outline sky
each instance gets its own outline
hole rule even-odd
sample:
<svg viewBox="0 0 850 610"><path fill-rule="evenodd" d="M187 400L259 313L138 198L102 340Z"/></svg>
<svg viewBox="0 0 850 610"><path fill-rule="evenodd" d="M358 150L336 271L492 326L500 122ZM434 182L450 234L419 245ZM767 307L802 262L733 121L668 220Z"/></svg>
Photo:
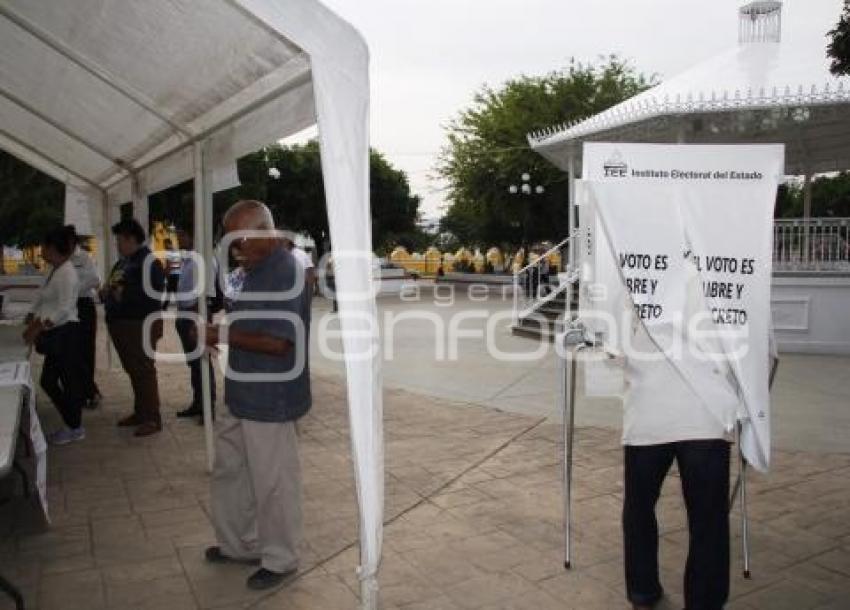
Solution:
<svg viewBox="0 0 850 610"><path fill-rule="evenodd" d="M474 93L485 84L496 86L519 74L538 75L567 66L572 58L587 64L614 52L646 75L671 76L737 43L737 9L746 3L742 0L323 0L326 4L360 30L370 47L372 97L371 144L385 154L394 165L407 173L414 193L422 197L421 214L427 218L439 218L445 205L444 186L433 174L437 156L447 140L444 126L472 101ZM817 40L837 23L843 0L785 0L783 8L783 38L799 36Z"/></svg>

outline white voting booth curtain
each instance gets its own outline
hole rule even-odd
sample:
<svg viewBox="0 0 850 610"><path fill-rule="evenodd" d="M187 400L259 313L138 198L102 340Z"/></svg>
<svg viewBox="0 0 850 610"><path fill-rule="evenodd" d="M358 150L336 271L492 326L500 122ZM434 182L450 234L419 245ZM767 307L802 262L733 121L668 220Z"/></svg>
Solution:
<svg viewBox="0 0 850 610"><path fill-rule="evenodd" d="M132 200L143 206L149 194L203 174L203 200L211 202L210 193L235 184L235 159L318 123L346 366L352 445L360 515L362 597L364 607L377 607L376 577L381 555L384 489L380 355L372 273L371 218L369 204L369 52L360 34L317 0L153 0L142 2L4 0L0 5L0 71L5 85L0 100L0 147L70 185L67 200L68 218L92 225L91 230L109 244L108 226L117 220L116 206ZM210 260L211 213L203 213L207 224L198 227L198 240Z"/></svg>
<svg viewBox="0 0 850 610"><path fill-rule="evenodd" d="M782 145L734 146L617 144L585 144L583 181L579 190L583 239L582 279L585 285L580 298L580 316L601 336L610 352L627 354L637 326L642 327L700 401L731 432L735 416L742 422L742 450L749 463L763 472L770 462L770 410L769 381L770 291L772 271L772 222L777 186L782 178L784 153ZM733 404L732 414L720 407Z"/></svg>

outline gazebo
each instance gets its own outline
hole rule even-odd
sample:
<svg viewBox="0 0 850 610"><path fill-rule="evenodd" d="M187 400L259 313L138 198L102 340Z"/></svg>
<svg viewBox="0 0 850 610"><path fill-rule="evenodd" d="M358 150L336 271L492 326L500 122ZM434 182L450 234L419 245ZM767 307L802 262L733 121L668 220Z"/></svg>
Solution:
<svg viewBox="0 0 850 610"><path fill-rule="evenodd" d="M336 284L345 352L353 455L360 508L362 601L365 607L376 607L376 578L381 552L383 502L382 402L375 306L372 289L371 238L368 181L369 86L368 49L358 32L316 0L148 0L144 2L111 2L107 0L71 0L60 2L3 1L0 8L0 147L67 185L66 208L106 245L111 242L109 231L120 205L132 201L134 215L147 227L147 195L194 177L196 236L202 258L212 260L212 192L236 185L235 159L318 123L331 237L335 252ZM106 247L100 249L100 267L108 269L116 255ZM206 422L210 422L208 368L202 367L206 377ZM212 447L212 428L207 426L208 448Z"/></svg>
<svg viewBox="0 0 850 610"><path fill-rule="evenodd" d="M528 136L532 148L574 177L581 162L581 144L587 141L726 144L735 143L784 143L786 148L786 174L805 176L805 217L811 214L811 175L850 168L850 78L840 78L829 74L825 40L805 40L793 36L781 40L781 1L763 0L747 4L739 9L739 44L605 111L574 124L559 125Z"/></svg>
<svg viewBox="0 0 850 610"><path fill-rule="evenodd" d="M850 293L850 220L811 219L812 175L850 169L850 78L833 76L828 69L826 37L813 39L791 35L781 38L781 1L759 0L739 8L739 44L603 112L573 124L559 125L528 135L530 147L570 175L570 235L574 235L578 226L574 179L580 177L584 141L668 143L735 144L783 143L786 151L785 175L803 176L804 219L784 221L774 228L775 258L790 270L811 274L792 273L774 279L774 322L780 348L819 353L850 353L850 331L839 324L842 302ZM576 261L575 239L569 242L570 266Z"/></svg>

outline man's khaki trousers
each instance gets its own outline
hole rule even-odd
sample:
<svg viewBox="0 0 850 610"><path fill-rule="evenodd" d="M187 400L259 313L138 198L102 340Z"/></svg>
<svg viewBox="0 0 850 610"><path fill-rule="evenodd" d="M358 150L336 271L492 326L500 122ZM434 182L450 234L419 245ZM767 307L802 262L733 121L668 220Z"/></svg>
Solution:
<svg viewBox="0 0 850 610"><path fill-rule="evenodd" d="M215 463L211 484L211 500L212 516L218 543L225 555L238 559L260 559L262 567L275 572L285 572L298 566L298 548L302 536L301 477L295 423L265 423L235 418L224 408L216 426L217 437Z"/></svg>

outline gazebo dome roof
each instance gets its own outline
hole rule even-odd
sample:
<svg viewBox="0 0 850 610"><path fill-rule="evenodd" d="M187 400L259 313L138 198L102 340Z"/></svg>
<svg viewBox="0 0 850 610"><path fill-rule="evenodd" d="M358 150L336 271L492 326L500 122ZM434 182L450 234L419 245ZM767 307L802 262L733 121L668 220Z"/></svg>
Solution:
<svg viewBox="0 0 850 610"><path fill-rule="evenodd" d="M557 126L528 136L532 148L566 170L568 156L581 156L580 143L585 141L679 142L704 143L784 143L786 147L786 172L791 173L815 173L850 168L850 78L838 78L829 73L824 39L796 38L771 43L771 37L779 38L778 29L773 32L760 30L761 40L741 42L738 46L711 58L605 111L574 124ZM746 41L745 21L761 16L743 12L753 5L742 8L742 35Z"/></svg>

